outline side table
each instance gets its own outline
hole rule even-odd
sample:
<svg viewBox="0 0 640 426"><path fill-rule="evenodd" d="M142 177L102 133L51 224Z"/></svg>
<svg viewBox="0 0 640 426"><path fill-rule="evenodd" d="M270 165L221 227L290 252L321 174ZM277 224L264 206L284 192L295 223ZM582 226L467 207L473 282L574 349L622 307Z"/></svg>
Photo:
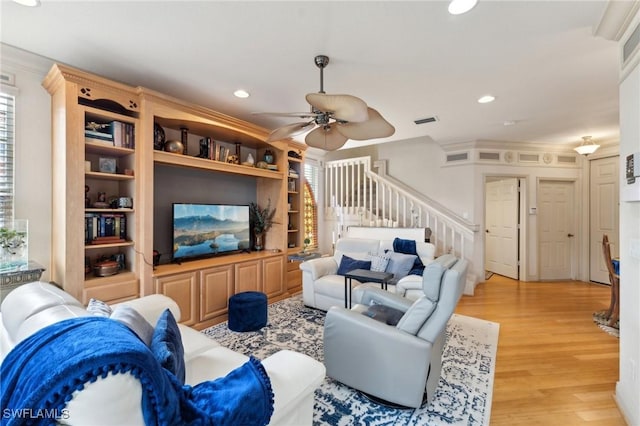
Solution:
<svg viewBox="0 0 640 426"><path fill-rule="evenodd" d="M392 273L371 271L363 269L356 269L345 274L345 308L351 309L352 283L352 279L355 279L362 283L369 282L380 283L382 289L386 290L388 283L394 276ZM347 287L348 289L348 300L347 297Z"/></svg>
<svg viewBox="0 0 640 426"><path fill-rule="evenodd" d="M6 271L0 272L0 303L8 293L23 284L40 280L42 273L45 269L43 266L33 261L29 261L26 265Z"/></svg>

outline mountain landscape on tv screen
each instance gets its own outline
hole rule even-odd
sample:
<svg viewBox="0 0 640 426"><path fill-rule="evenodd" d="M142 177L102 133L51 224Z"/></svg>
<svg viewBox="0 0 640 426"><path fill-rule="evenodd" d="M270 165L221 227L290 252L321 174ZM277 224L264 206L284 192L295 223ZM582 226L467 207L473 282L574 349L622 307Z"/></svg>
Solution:
<svg viewBox="0 0 640 426"><path fill-rule="evenodd" d="M174 218L174 258L202 256L240 250L250 249L250 242L249 221L237 221L229 219L220 219L210 215L199 215Z"/></svg>

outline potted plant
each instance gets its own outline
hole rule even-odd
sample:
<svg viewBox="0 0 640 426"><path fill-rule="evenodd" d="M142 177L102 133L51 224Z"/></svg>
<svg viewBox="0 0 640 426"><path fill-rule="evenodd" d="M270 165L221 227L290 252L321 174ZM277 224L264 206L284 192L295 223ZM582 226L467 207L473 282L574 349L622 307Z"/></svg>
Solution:
<svg viewBox="0 0 640 426"><path fill-rule="evenodd" d="M303 241L303 253L306 253L307 249L311 242L310 238L308 237L306 237Z"/></svg>
<svg viewBox="0 0 640 426"><path fill-rule="evenodd" d="M271 207L271 200L269 199L267 206L264 208L259 207L257 203L250 203L250 218L253 229L255 240L254 246L255 250L262 250L264 247L264 235L269 229L275 223L273 219L275 215L276 209Z"/></svg>
<svg viewBox="0 0 640 426"><path fill-rule="evenodd" d="M26 220L15 220L0 224L0 270L5 271L27 263L27 243L28 233Z"/></svg>

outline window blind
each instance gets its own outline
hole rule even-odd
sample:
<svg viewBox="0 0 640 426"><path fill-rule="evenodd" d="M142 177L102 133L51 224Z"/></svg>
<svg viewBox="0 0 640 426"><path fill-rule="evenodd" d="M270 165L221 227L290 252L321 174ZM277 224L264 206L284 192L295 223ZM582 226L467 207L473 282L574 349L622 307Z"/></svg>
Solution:
<svg viewBox="0 0 640 426"><path fill-rule="evenodd" d="M14 146L15 142L14 111L14 106L15 98L11 95L0 91L0 222L13 220L14 208Z"/></svg>

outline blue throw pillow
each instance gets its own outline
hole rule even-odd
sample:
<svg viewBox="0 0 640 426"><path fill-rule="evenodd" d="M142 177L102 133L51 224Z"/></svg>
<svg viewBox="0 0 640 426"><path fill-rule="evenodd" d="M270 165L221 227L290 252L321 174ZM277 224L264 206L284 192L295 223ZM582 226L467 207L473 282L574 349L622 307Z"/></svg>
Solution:
<svg viewBox="0 0 640 426"><path fill-rule="evenodd" d="M414 262L417 256L408 254L399 253L388 251L387 254L389 255L390 259L389 263L387 267L386 272L394 274L394 279L397 280L407 275L408 275L409 271L413 268Z"/></svg>
<svg viewBox="0 0 640 426"><path fill-rule="evenodd" d="M394 252L412 255L416 256L413 266L408 274L409 275L422 275L424 270L424 265L421 260L417 252L416 241L398 238L395 238L393 242L393 248Z"/></svg>
<svg viewBox="0 0 640 426"><path fill-rule="evenodd" d="M175 319L170 310L166 309L159 318L152 337L150 349L155 357L163 368L174 374L177 379L183 384L185 380L185 373L184 350L179 329Z"/></svg>
<svg viewBox="0 0 640 426"><path fill-rule="evenodd" d="M357 260L343 254L337 273L339 275L344 275L349 272L357 269L361 269L370 270L371 266L371 261Z"/></svg>

